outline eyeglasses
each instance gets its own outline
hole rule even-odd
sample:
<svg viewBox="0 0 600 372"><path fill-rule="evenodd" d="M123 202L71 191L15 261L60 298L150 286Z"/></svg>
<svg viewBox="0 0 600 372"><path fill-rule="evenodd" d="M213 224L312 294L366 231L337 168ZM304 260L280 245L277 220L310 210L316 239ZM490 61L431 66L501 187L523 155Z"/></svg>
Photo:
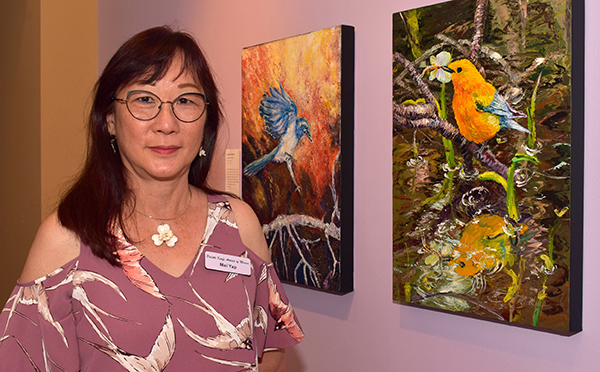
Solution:
<svg viewBox="0 0 600 372"><path fill-rule="evenodd" d="M204 114L206 107L209 103L203 94L199 93L183 93L172 101L163 101L156 95L150 92L141 90L128 91L125 99L113 98L113 100L126 104L128 110L133 117L142 121L146 121L154 119L159 113L164 103L170 103L172 111L176 118L183 122L188 123L196 121Z"/></svg>

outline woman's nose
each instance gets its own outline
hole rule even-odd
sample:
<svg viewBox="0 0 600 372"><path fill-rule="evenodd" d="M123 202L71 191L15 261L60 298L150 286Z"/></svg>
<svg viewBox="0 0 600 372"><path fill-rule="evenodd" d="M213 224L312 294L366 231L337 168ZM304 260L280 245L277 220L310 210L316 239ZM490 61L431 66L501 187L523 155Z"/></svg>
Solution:
<svg viewBox="0 0 600 372"><path fill-rule="evenodd" d="M158 116L154 119L155 121L156 130L168 134L179 130L179 119L174 115L173 108L173 103L169 101L165 101L161 103ZM170 106L166 105L164 104L169 104Z"/></svg>

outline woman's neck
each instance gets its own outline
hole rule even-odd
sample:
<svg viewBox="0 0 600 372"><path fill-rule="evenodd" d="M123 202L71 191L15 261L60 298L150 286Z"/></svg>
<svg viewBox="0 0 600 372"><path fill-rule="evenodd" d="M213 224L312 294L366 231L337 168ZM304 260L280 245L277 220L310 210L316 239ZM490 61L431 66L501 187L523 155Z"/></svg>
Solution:
<svg viewBox="0 0 600 372"><path fill-rule="evenodd" d="M144 215L159 219L170 219L175 218L186 210L192 202L193 195L192 190L192 186L185 182L180 182L158 181L160 182L139 183L133 187L133 203L129 203L131 208Z"/></svg>

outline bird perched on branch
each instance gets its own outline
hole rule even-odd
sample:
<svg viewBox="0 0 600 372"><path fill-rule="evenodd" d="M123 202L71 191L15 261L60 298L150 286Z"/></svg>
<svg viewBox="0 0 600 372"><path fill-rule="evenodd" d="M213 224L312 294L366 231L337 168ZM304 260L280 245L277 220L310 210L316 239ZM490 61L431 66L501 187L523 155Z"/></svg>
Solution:
<svg viewBox="0 0 600 372"><path fill-rule="evenodd" d="M286 163L292 179L296 187L296 191L300 189L293 172L294 152L300 140L305 136L312 142L312 138L310 128L308 121L304 118L297 116L297 106L283 88L280 81L279 86L279 90L275 87L270 87L270 95L264 94L259 106L259 112L265 123L267 133L274 138L279 138L279 143L271 152L261 158L252 162L245 167L243 173L247 176L253 176L257 174L262 170L270 163Z"/></svg>
<svg viewBox="0 0 600 372"><path fill-rule="evenodd" d="M462 59L450 63L446 66L436 66L450 72L454 90L452 105L455 118L461 134L470 141L480 144L494 137L501 128L508 128L528 133L530 132L519 124L513 119L526 117L526 115L512 108L490 83L486 82L475 66L468 59Z"/></svg>

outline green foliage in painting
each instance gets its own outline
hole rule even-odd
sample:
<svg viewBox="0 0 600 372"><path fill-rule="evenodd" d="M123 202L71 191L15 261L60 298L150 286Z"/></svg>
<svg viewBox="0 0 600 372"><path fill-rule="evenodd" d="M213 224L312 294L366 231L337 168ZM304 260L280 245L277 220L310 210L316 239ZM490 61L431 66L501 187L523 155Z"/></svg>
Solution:
<svg viewBox="0 0 600 372"><path fill-rule="evenodd" d="M570 0L533 0L522 2L503 0L456 0L449 2L393 14L394 83L393 192L394 197L393 298L398 302L455 312L558 332L569 332L570 209L571 197L571 62ZM475 136L471 133L480 122L489 125L489 134ZM480 121L469 121L469 116L477 115Z"/></svg>

